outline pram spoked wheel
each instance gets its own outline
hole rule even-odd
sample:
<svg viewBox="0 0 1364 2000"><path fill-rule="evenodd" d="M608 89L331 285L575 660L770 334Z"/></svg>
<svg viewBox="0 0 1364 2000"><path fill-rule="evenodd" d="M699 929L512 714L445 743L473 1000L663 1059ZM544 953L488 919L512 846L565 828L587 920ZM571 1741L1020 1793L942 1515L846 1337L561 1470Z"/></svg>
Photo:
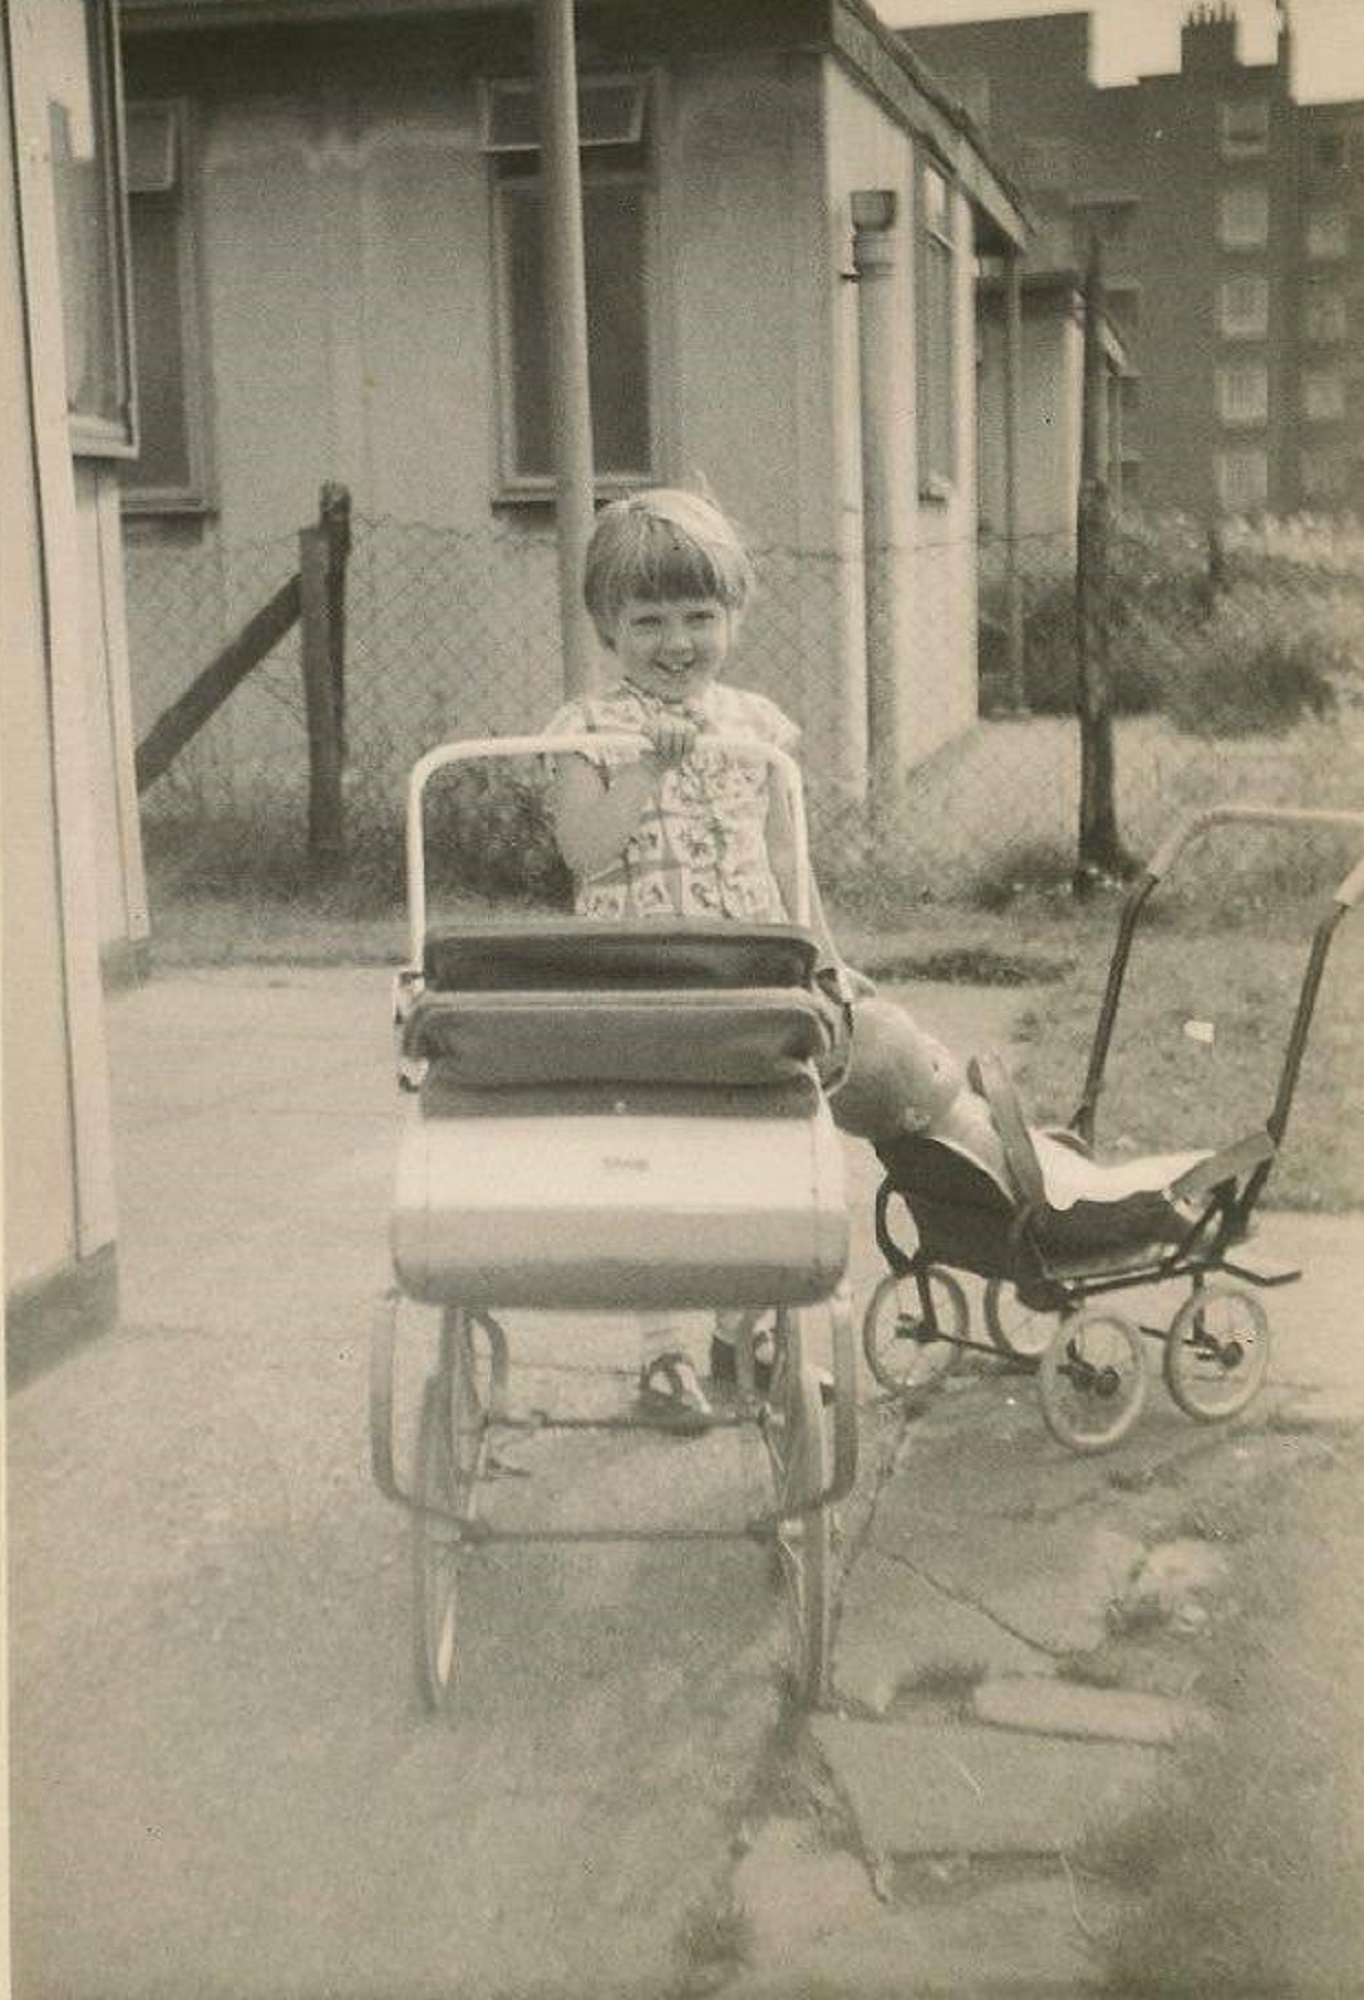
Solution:
<svg viewBox="0 0 1364 2000"><path fill-rule="evenodd" d="M1090 1308L1063 1319L1040 1363L1039 1392L1045 1424L1058 1441L1080 1454L1098 1453L1116 1446L1137 1423L1145 1402L1147 1381L1143 1340L1136 1327L1111 1309Z"/></svg>
<svg viewBox="0 0 1364 2000"><path fill-rule="evenodd" d="M991 1279L986 1287L983 1302L984 1319L991 1340L1001 1352L1013 1359L1025 1361L1038 1361L1053 1341L1059 1322L1056 1312L1030 1308L1022 1302L1012 1284L1002 1279Z"/></svg>
<svg viewBox="0 0 1364 2000"><path fill-rule="evenodd" d="M938 1266L899 1275L890 1271L877 1283L863 1316L862 1339L864 1354L875 1380L894 1393L921 1386L952 1363L959 1345L969 1338L969 1311L964 1290L954 1276Z"/></svg>
<svg viewBox="0 0 1364 2000"><path fill-rule="evenodd" d="M827 1698L832 1642L832 1511L822 1498L830 1483L830 1447L819 1375L803 1358L799 1313L779 1308L776 1321L776 1346L771 1384L760 1424L770 1460L780 1518L776 1533L776 1548L788 1601L793 1645L793 1680L796 1697L804 1708L818 1708Z"/></svg>
<svg viewBox="0 0 1364 2000"><path fill-rule="evenodd" d="M1211 1423L1231 1418L1251 1401L1265 1380L1270 1358L1270 1329L1267 1315L1255 1296L1232 1286L1199 1286L1175 1315L1164 1347L1164 1378L1172 1398L1183 1412L1198 1422Z"/></svg>
<svg viewBox="0 0 1364 2000"><path fill-rule="evenodd" d="M415 1668L418 1687L425 1704L435 1712L446 1712L452 1701L457 1661L460 1578L478 1502L477 1488L485 1465L494 1369L490 1350L475 1336L473 1319L463 1308L446 1307L442 1318L440 1363L424 1386L416 1451L413 1538Z"/></svg>

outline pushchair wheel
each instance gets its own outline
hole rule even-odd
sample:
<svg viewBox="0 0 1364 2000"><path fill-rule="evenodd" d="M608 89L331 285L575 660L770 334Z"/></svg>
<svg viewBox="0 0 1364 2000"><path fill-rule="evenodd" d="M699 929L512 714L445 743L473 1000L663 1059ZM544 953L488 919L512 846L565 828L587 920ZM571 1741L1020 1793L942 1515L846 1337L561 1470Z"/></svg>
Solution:
<svg viewBox="0 0 1364 2000"><path fill-rule="evenodd" d="M1230 1418L1250 1402L1263 1384L1270 1359L1270 1329L1267 1315L1255 1296L1231 1286L1212 1286L1196 1289L1174 1317L1164 1349L1164 1378L1176 1406L1196 1421L1210 1423Z"/></svg>
<svg viewBox="0 0 1364 2000"><path fill-rule="evenodd" d="M1081 1455L1112 1449L1135 1426L1144 1405L1147 1379L1142 1336L1132 1324L1111 1310L1089 1308L1063 1320L1040 1362L1039 1389L1044 1420L1053 1437Z"/></svg>
<svg viewBox="0 0 1364 2000"><path fill-rule="evenodd" d="M468 1528L476 1516L476 1487L485 1463L491 1372L475 1345L469 1315L457 1308L448 1308L444 1318L441 1364L424 1385L417 1444L413 1525L414 1635L417 1685L425 1705L436 1713L447 1712L452 1702L457 1666L461 1569L467 1557Z"/></svg>
<svg viewBox="0 0 1364 2000"><path fill-rule="evenodd" d="M936 1266L919 1273L886 1273L873 1291L863 1318L862 1339L866 1361L877 1382L895 1393L924 1385L953 1364L959 1344L969 1337L969 1312L964 1291L954 1276Z"/></svg>
<svg viewBox="0 0 1364 2000"><path fill-rule="evenodd" d="M820 1375L803 1357L797 1315L782 1310L778 1316L776 1352L762 1429L770 1460L778 1509L790 1509L777 1524L776 1546L790 1619L794 1692L802 1708L817 1709L827 1701L832 1647L832 1508L821 1499L830 1482L831 1453Z"/></svg>
<svg viewBox="0 0 1364 2000"><path fill-rule="evenodd" d="M1039 1360L1051 1343L1058 1326L1058 1315L1054 1312L1033 1309L1023 1304L1013 1286L1005 1280L991 1279L985 1290L983 1304L985 1323L992 1342L1006 1355L1016 1360L1031 1361Z"/></svg>

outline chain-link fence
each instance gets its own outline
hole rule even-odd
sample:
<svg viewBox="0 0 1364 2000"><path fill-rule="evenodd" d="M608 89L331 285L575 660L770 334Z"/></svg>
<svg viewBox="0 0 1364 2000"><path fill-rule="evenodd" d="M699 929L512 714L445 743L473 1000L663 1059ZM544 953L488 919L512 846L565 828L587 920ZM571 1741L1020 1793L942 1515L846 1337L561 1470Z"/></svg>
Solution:
<svg viewBox="0 0 1364 2000"><path fill-rule="evenodd" d="M909 600L920 679L906 692L910 772L895 825L871 827L857 799L864 771L867 684L846 666L860 657L861 582L852 560L776 547L755 550L761 588L746 624L737 669L803 724L814 844L825 878L854 899L883 876L902 904L923 896L1007 896L1015 883L1065 879L1075 851L1078 804L1074 543L1063 535L945 545L917 551ZM1360 762L1364 657L1364 536L1311 522L1208 530L1193 522L1128 519L1115 524L1109 541L1106 672L1114 709L1117 820L1127 847L1146 854L1177 812L1221 798L1364 804ZM422 752L441 739L537 729L561 701L554 552L549 534L499 524L477 533L364 516L354 519L345 611L346 826L353 852L396 846L406 772ZM302 841L308 786L307 734L296 630L253 672L144 796L146 827L205 849L217 836ZM138 739L244 620L298 567L298 536L242 545L145 543L131 536L127 554L127 596ZM946 663L971 659L971 625L978 617L979 675L964 678ZM226 875L243 863L235 848L221 859Z"/></svg>

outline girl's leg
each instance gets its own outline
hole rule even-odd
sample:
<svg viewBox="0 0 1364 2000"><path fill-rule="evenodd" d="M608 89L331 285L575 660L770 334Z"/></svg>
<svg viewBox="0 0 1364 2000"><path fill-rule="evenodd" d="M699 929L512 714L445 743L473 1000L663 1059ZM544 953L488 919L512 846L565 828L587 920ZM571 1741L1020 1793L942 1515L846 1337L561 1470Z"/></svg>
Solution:
<svg viewBox="0 0 1364 2000"><path fill-rule="evenodd" d="M645 1415L665 1428L692 1435L707 1428L712 1411L692 1361L679 1342L674 1316L665 1312L648 1310L637 1315L641 1362L639 1382L640 1402Z"/></svg>

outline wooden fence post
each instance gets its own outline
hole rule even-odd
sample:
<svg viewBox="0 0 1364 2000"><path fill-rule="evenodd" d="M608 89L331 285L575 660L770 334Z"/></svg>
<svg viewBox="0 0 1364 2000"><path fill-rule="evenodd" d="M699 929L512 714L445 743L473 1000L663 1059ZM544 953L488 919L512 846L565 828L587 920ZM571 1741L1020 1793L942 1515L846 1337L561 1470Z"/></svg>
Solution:
<svg viewBox="0 0 1364 2000"><path fill-rule="evenodd" d="M329 524L328 493L343 489L324 489L318 524L299 531L299 574L301 609L301 657L309 756L308 853L310 864L318 875L334 875L343 866L345 849L342 789L342 739L337 697L339 644L334 627L333 600L336 573L332 547L339 538L334 520Z"/></svg>
<svg viewBox="0 0 1364 2000"><path fill-rule="evenodd" d="M1091 240L1084 292L1084 346L1081 467L1077 525L1076 602L1077 703L1081 754L1078 852L1072 887L1077 896L1087 895L1099 881L1122 877L1131 866L1117 829L1111 690L1109 679L1109 543L1110 513L1101 437L1104 392L1102 339L1103 285L1101 253L1097 238Z"/></svg>
<svg viewBox="0 0 1364 2000"><path fill-rule="evenodd" d="M351 530L351 498L348 487L329 481L321 488L319 522L327 539L327 572L329 655L333 694L333 703L341 759L344 763L347 753L346 730L346 605L347 565L352 543Z"/></svg>

